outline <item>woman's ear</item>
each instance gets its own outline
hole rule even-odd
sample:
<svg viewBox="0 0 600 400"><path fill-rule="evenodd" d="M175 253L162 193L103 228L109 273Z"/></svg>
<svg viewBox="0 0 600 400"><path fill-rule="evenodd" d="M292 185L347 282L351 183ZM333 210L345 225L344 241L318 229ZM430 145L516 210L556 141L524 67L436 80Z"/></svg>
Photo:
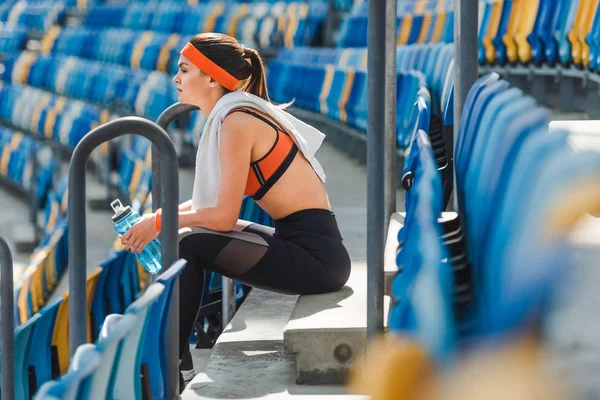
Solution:
<svg viewBox="0 0 600 400"><path fill-rule="evenodd" d="M214 87L218 87L220 84L211 77L209 77L209 87L214 88Z"/></svg>

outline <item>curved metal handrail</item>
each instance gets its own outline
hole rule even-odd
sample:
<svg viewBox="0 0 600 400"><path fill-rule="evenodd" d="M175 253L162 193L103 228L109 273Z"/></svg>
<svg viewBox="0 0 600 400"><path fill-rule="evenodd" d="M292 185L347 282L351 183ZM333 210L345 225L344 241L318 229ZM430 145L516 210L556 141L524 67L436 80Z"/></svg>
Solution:
<svg viewBox="0 0 600 400"><path fill-rule="evenodd" d="M86 214L85 199L86 195L85 166L88 159L94 149L103 143L122 135L134 133L145 137L153 143L160 153L160 178L170 184L168 190L163 188L161 195L164 206L161 238L163 245L162 262L163 270L169 268L178 256L178 200L179 188L177 156L173 143L164 129L152 121L138 117L124 117L109 122L94 129L82 138L74 150L69 169L68 207L69 211L68 229L69 235L69 283L70 299L69 304L70 324L69 328L70 340L70 351L72 356L79 345L86 343L87 336L86 261ZM169 315L175 329L168 330L167 346L168 398L175 398L178 392L178 282L175 282L172 305Z"/></svg>
<svg viewBox="0 0 600 400"><path fill-rule="evenodd" d="M0 318L1 326L0 330L1 340L1 364L2 362L1 395L2 399L10 400L14 399L14 376L15 372L14 359L14 306L13 265L11 252L5 240L0 237L0 310L1 314Z"/></svg>

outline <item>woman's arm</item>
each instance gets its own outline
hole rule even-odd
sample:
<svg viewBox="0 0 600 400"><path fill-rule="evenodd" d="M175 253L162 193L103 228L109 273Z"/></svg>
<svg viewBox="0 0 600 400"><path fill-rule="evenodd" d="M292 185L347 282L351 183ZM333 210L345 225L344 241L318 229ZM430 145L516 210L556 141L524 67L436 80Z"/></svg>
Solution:
<svg viewBox="0 0 600 400"><path fill-rule="evenodd" d="M180 211L178 212L183 212L190 211L192 207L192 199L180 204L178 210Z"/></svg>
<svg viewBox="0 0 600 400"><path fill-rule="evenodd" d="M217 202L215 207L201 209L194 211L189 210L179 213L179 227L201 227L218 231L229 231L233 229L238 219L245 188L251 157L251 152L253 141L252 135L248 133L246 120L248 116L241 113L233 113L224 120L221 131L220 144L220 155L221 177Z"/></svg>
<svg viewBox="0 0 600 400"><path fill-rule="evenodd" d="M232 231L237 222L243 198L251 157L252 141L252 135L247 132L247 127L244 121L247 116L241 113L235 113L225 119L221 128L220 148L221 178L217 203L215 207L200 209L195 211L191 211L191 200L179 205L178 224L179 228L188 227L200 227L217 231ZM158 231L155 226L156 222L156 213L151 213L143 215L145 216L120 238L125 250L141 252L146 245L158 235Z"/></svg>

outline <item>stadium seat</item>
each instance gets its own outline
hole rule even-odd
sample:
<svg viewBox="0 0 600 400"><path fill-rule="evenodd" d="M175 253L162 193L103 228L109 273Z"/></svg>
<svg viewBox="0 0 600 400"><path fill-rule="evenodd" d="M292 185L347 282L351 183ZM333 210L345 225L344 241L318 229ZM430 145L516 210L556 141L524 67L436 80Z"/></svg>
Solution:
<svg viewBox="0 0 600 400"><path fill-rule="evenodd" d="M137 321L134 315L109 314L104 321L104 326L96 345L96 349L100 355L100 363L90 376L81 384L80 395L83 398L110 398L109 390L113 387L116 377L116 364L115 364L126 336L130 334L134 328Z"/></svg>
<svg viewBox="0 0 600 400"><path fill-rule="evenodd" d="M164 285L164 289L159 299L153 305L149 317L148 325L154 328L147 331L144 346L142 361L142 377L143 387L149 387L150 393L145 393L147 397L158 398L163 398L167 385L167 378L163 371L166 371L166 350L167 324L169 311L172 298L172 292L175 280L181 273L186 264L186 260L178 260L168 269L157 277L156 281Z"/></svg>
<svg viewBox="0 0 600 400"><path fill-rule="evenodd" d="M454 326L451 307L453 284L451 264L441 262L448 257L440 239L440 235L437 217L441 211L441 178L438 172L430 142L424 131L419 131L413 138L411 145L411 153L416 153L415 160L417 167L415 182L410 192L405 223L401 231L402 236L400 252L398 258L399 271L392 283L393 306L389 316L390 330L414 337L431 352L438 361L443 362L449 357L454 345ZM423 298L431 299L424 308ZM423 252L423 247L429 250Z"/></svg>
<svg viewBox="0 0 600 400"><path fill-rule="evenodd" d="M60 304L57 311L53 334L52 337L52 347L56 349L56 355L57 355L59 371L60 375L65 374L69 366L69 298L68 293L62 296L63 300Z"/></svg>
<svg viewBox="0 0 600 400"><path fill-rule="evenodd" d="M567 37L571 45L572 60L575 65L588 67L589 63L589 48L585 40L586 35L590 30L598 5L598 0L583 0L579 2L572 29L568 32Z"/></svg>
<svg viewBox="0 0 600 400"><path fill-rule="evenodd" d="M150 310L164 291L165 286L160 283L156 283L149 286L147 290L134 302L127 309L124 315L132 315L136 317L136 322L133 328L125 338L115 366L116 372L116 379L114 383L112 395L115 398L142 399L141 374L141 363L147 331L156 327L148 325L150 318Z"/></svg>
<svg viewBox="0 0 600 400"><path fill-rule="evenodd" d="M82 385L94 372L99 366L102 360L101 354L96 350L96 346L91 344L85 344L78 347L73 357L72 368L64 375L57 380L44 383L34 397L35 400L51 400L55 399L68 400L75 400L83 398L80 391Z"/></svg>
<svg viewBox="0 0 600 400"><path fill-rule="evenodd" d="M59 297L39 311L40 316L32 336L31 349L28 363L35 368L31 378L36 380L32 386L36 389L44 383L58 376L59 372L56 368L56 350L52 345L52 336L58 310L64 298Z"/></svg>
<svg viewBox="0 0 600 400"><path fill-rule="evenodd" d="M564 7L561 11L560 19L558 25L557 30L555 30L553 35L556 42L557 42L558 56L558 61L565 65L569 65L572 60L572 54L571 43L568 38L568 34L572 30L579 2L566 2Z"/></svg>
<svg viewBox="0 0 600 400"><path fill-rule="evenodd" d="M533 31L536 22L536 18L538 15L538 11L541 0L527 0L522 2L521 7L522 7L520 19L514 35L514 40L516 44L518 60L522 63L528 64L527 63L531 62L532 56L532 51L531 46L527 39Z"/></svg>
<svg viewBox="0 0 600 400"><path fill-rule="evenodd" d="M15 394L15 398L22 399L26 399L30 397L29 389L30 385L29 378L29 360L31 353L32 339L34 331L40 316L39 314L35 314L30 319L18 326L14 331L14 351L15 375L14 380Z"/></svg>
<svg viewBox="0 0 600 400"><path fill-rule="evenodd" d="M557 0L540 0L539 2L537 14L533 28L530 34L527 35L527 40L531 48L531 60L537 65L539 65L545 61L546 37L551 30L548 27L553 25L553 20L558 13L559 13L556 7Z"/></svg>

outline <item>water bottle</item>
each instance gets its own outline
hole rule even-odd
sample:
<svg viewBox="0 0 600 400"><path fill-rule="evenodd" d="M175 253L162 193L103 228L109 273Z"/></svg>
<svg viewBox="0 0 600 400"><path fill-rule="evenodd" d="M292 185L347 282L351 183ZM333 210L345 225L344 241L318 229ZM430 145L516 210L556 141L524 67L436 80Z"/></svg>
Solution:
<svg viewBox="0 0 600 400"><path fill-rule="evenodd" d="M139 221L141 217L137 211L132 210L130 206L123 206L119 199L116 199L110 204L115 213L112 218L115 230L121 235L125 234L129 229ZM158 273L161 269L161 244L157 239L153 239L140 253L135 253L137 258L143 267L152 274Z"/></svg>

